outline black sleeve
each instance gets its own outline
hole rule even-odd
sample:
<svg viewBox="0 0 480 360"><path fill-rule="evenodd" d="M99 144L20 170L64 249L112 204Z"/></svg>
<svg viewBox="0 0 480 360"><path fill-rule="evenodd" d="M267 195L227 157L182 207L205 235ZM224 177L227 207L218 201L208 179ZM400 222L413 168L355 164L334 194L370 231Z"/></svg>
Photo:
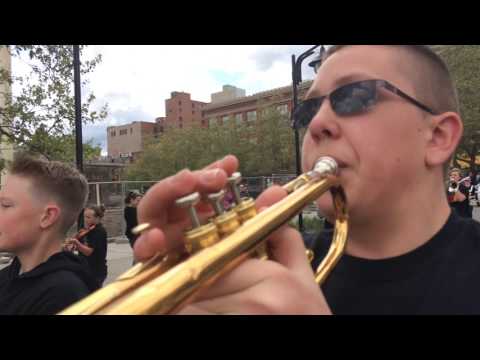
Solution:
<svg viewBox="0 0 480 360"><path fill-rule="evenodd" d="M56 278L52 283L45 287L43 292L42 292L29 310L29 314L36 315L54 315L60 312L76 302L89 295L91 292L84 283L77 277L72 274L61 274L55 274Z"/></svg>
<svg viewBox="0 0 480 360"><path fill-rule="evenodd" d="M136 208L132 207L126 207L124 213L126 224L126 232L127 236L131 236L131 229L138 225L137 214Z"/></svg>
<svg viewBox="0 0 480 360"><path fill-rule="evenodd" d="M469 188L467 188L464 184L460 184L459 187L459 191L462 193L468 198L469 194Z"/></svg>

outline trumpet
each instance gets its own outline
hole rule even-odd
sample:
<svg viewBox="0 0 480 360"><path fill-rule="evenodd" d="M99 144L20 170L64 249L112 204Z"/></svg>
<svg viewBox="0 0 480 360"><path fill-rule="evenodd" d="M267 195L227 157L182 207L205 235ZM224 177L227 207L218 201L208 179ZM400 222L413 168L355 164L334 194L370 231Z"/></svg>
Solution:
<svg viewBox="0 0 480 360"><path fill-rule="evenodd" d="M257 215L254 199L240 197L238 185L241 181L241 173L235 173L227 180L235 198L236 206L226 212L221 206L222 192L207 195L217 215L206 224L201 224L193 206L200 201L200 195L195 193L177 200L177 205L188 209L191 217L193 228L185 233L185 246L166 255L158 254L145 263L138 263L114 281L64 310L59 315L114 315L127 314L131 315L174 314L193 301L199 293L207 288L222 275L230 271L252 256L263 259L268 259L268 249L266 241L273 231L287 223L307 205L328 191L331 192L336 216L334 233L329 251L316 270L314 279L319 285L325 280L344 252L348 231L348 217L346 197L337 177L338 165L332 157L321 157L312 170L300 176L283 186L288 195L283 199ZM138 233L148 228L149 224L141 224L135 229ZM312 257L311 251L307 251L308 255Z"/></svg>
<svg viewBox="0 0 480 360"><path fill-rule="evenodd" d="M459 185L465 182L466 182L470 181L470 177L466 177L457 182L453 181L451 181L449 182L448 191L450 193L454 193L458 191L459 187Z"/></svg>

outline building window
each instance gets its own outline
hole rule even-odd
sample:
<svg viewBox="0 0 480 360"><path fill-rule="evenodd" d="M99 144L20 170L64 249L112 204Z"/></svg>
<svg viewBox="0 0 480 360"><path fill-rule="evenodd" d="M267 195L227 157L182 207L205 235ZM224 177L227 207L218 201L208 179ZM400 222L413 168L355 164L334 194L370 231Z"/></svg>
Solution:
<svg viewBox="0 0 480 360"><path fill-rule="evenodd" d="M111 134L112 137L115 137L116 136L116 132L114 131L112 131Z"/></svg>
<svg viewBox="0 0 480 360"><path fill-rule="evenodd" d="M179 121L182 121L183 120L181 115L179 118Z"/></svg>
<svg viewBox="0 0 480 360"><path fill-rule="evenodd" d="M182 101L179 101L179 105L180 107L182 103L180 102Z"/></svg>
<svg viewBox="0 0 480 360"><path fill-rule="evenodd" d="M195 103L192 103L192 108L196 107L195 106Z"/></svg>
<svg viewBox="0 0 480 360"><path fill-rule="evenodd" d="M248 112L247 113L247 120L248 122L252 122L256 121L257 117L257 115L256 111L250 111Z"/></svg>
<svg viewBox="0 0 480 360"><path fill-rule="evenodd" d="M193 111L192 109L192 115L196 114L195 113L194 109Z"/></svg>
<svg viewBox="0 0 480 360"><path fill-rule="evenodd" d="M122 129L124 130L120 130L119 133L120 137L122 135L127 135L127 133L128 129Z"/></svg>
<svg viewBox="0 0 480 360"><path fill-rule="evenodd" d="M230 116L226 115L228 116L223 116L222 119L222 123L225 124L230 120Z"/></svg>
<svg viewBox="0 0 480 360"><path fill-rule="evenodd" d="M130 134L134 133L133 132L133 128L130 128Z"/></svg>
<svg viewBox="0 0 480 360"><path fill-rule="evenodd" d="M209 118L209 126L215 126L217 124L216 119L217 118L211 117L213 118Z"/></svg>

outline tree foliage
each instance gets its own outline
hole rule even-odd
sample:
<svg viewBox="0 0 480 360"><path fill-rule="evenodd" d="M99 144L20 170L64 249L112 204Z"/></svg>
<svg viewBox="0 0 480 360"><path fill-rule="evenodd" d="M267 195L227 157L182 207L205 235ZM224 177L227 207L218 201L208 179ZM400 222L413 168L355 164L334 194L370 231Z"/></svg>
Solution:
<svg viewBox="0 0 480 360"><path fill-rule="evenodd" d="M74 135L75 113L73 83L73 59L72 46L66 45L12 45L6 46L13 59L28 66L28 73L14 76L4 69L0 73L0 84L6 82L15 87L16 91L8 93L0 93L4 97L6 106L0 109L0 120L3 125L0 129L0 134L16 146L32 152L40 153L51 159L73 161L74 155L75 133ZM86 124L105 119L107 112L107 105L103 106L99 111L91 110L95 97L92 93L82 94L82 123ZM88 60L81 56L81 72L82 85L86 85L86 75L91 72L101 60L101 54L92 59ZM98 153L100 149L88 141L84 146L86 159L93 155ZM80 46L80 55L84 52L86 46Z"/></svg>
<svg viewBox="0 0 480 360"><path fill-rule="evenodd" d="M228 154L232 154L238 157L240 164L240 171L246 176L255 176L283 172L293 173L295 169L294 134L289 125L289 116L271 107L263 107L258 113L256 121L246 122L239 122L232 116L223 124L213 124L208 128L193 126L181 129L176 128L170 129L157 140L147 145L141 157L133 164L129 168L126 174L127 180L158 180L171 175L185 168L199 169L219 159Z"/></svg>
<svg viewBox="0 0 480 360"><path fill-rule="evenodd" d="M434 48L446 62L450 70L458 91L461 115L464 123L464 134L456 154L455 159L456 166L468 164L472 171L477 172L476 158L480 155L480 123L479 119L480 111L480 72L478 71L480 64L480 47L473 45L435 46Z"/></svg>

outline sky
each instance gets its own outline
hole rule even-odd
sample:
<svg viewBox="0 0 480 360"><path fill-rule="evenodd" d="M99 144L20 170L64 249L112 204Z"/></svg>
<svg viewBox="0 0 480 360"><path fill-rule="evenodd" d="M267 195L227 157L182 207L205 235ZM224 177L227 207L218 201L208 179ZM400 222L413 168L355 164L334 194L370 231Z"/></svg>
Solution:
<svg viewBox="0 0 480 360"><path fill-rule="evenodd" d="M89 59L98 54L102 54L102 62L87 76L88 84L82 88L82 98L91 92L97 97L92 109L100 109L103 104L108 103L108 116L104 121L91 125L84 126L83 131L84 142L91 139L102 148L102 154L106 156L106 126L127 124L136 121L154 121L155 117L165 116L165 102L173 91L181 91L190 93L193 100L209 102L211 94L222 90L222 86L228 84L244 89L248 95L278 87L291 85L291 54L299 55L313 45L169 45L161 46L93 45L86 48L81 60ZM312 69L308 67L306 59L303 65L303 79L311 79L314 75ZM12 63L12 72L20 71L20 65Z"/></svg>

